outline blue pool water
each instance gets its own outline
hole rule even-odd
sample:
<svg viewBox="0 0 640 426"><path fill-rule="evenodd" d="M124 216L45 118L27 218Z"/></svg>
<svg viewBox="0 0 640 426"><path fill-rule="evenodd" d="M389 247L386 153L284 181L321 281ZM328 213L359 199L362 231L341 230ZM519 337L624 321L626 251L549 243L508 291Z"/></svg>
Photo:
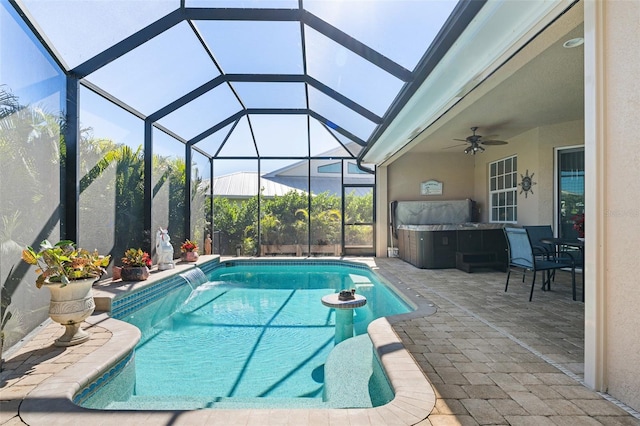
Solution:
<svg viewBox="0 0 640 426"><path fill-rule="evenodd" d="M193 289L188 285L122 319L141 328L142 338L130 363L117 378L81 403L86 407L108 409L182 409L263 406L313 407L332 406L373 406L387 403L392 396L366 333L367 326L375 318L409 312L408 305L367 270L341 266L304 264L281 266L260 265L221 267L208 274L209 281ZM322 305L321 297L351 287L367 298L367 305L354 310L354 333L356 337L335 346L335 311ZM344 365L358 366L345 374ZM331 376L332 384L324 381ZM327 360L332 350L331 363Z"/></svg>

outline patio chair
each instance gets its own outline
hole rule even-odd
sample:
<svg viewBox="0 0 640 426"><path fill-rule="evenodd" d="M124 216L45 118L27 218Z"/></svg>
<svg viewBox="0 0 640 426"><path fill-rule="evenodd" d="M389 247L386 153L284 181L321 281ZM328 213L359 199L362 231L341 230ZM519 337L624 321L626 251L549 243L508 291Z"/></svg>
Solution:
<svg viewBox="0 0 640 426"><path fill-rule="evenodd" d="M540 242L543 238L553 238L554 236L552 228L550 225L536 225L534 226L522 226L526 231L532 246L535 255L542 256L547 259L555 253L555 248L553 244Z"/></svg>
<svg viewBox="0 0 640 426"><path fill-rule="evenodd" d="M531 302L538 270L543 273L543 291L550 287L551 272L560 269L567 268L571 269L573 297L575 301L576 288L575 285L575 266L572 259L555 256L546 259L535 256L533 248L526 229L520 228L506 227L504 230L507 242L509 257L505 290L507 291L511 272L521 268L523 273L528 270L533 272L533 276L529 300Z"/></svg>
<svg viewBox="0 0 640 426"><path fill-rule="evenodd" d="M575 267L583 267L582 251L573 249L561 245L557 246L549 243L543 243L541 240L554 237L553 231L550 225L536 225L534 226L522 226L526 230L534 250L534 254L548 258L553 256L568 257L573 263ZM552 272L552 281L555 274Z"/></svg>
<svg viewBox="0 0 640 426"><path fill-rule="evenodd" d="M532 225L523 227L527 232L527 233L533 249L534 255L544 260L548 260L554 256L557 250L557 248L552 244L543 242L540 240L547 238L553 238L554 236L551 225ZM550 274L551 281L555 281L555 271L551 271ZM525 274L523 271L523 283Z"/></svg>

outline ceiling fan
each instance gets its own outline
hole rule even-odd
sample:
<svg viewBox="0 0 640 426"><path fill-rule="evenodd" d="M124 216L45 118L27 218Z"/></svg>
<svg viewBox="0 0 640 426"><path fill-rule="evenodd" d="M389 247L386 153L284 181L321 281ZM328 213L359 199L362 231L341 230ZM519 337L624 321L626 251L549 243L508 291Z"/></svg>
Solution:
<svg viewBox="0 0 640 426"><path fill-rule="evenodd" d="M504 145L508 143L506 141L496 140L482 140L483 136L475 134L478 128L477 126L471 128L473 134L469 136L464 139L453 139L455 140L462 141L466 142L470 144L464 151L465 154L470 154L474 155L479 152L484 152L485 148L481 145L491 146L492 145Z"/></svg>

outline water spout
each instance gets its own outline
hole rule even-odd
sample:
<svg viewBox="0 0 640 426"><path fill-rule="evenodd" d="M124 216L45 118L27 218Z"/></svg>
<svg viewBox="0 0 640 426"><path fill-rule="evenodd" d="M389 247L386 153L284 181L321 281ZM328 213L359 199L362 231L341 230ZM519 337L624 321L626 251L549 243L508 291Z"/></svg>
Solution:
<svg viewBox="0 0 640 426"><path fill-rule="evenodd" d="M202 270L197 267L193 267L195 268L190 269L185 272L179 274L179 276L183 278L188 284L191 288L193 290L199 286L209 281L207 277Z"/></svg>

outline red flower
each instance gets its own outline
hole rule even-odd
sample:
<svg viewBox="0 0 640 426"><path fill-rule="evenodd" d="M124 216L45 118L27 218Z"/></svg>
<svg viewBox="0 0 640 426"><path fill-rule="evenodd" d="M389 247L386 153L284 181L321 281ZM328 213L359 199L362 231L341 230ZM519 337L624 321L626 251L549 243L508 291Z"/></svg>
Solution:
<svg viewBox="0 0 640 426"><path fill-rule="evenodd" d="M181 252L193 252L198 250L198 247L196 243L191 241L187 239L181 246Z"/></svg>
<svg viewBox="0 0 640 426"><path fill-rule="evenodd" d="M579 239L580 238L584 238L584 219L585 221L584 213L580 214L579 214L572 217L573 223L574 221L573 229L577 231Z"/></svg>

